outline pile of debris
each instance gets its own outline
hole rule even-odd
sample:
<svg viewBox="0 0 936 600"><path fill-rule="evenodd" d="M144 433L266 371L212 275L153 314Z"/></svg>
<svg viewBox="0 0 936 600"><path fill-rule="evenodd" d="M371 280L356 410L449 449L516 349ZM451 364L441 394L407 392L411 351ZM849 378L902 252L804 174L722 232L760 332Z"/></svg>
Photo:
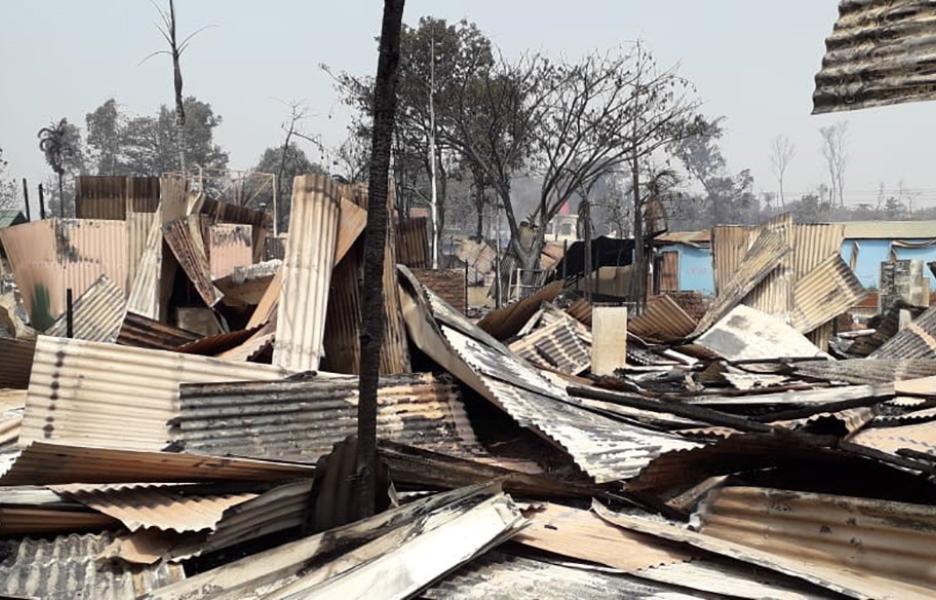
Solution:
<svg viewBox="0 0 936 600"><path fill-rule="evenodd" d="M0 230L0 237L17 290L0 303L0 399L0 596L24 598L300 598L313 597L538 598L549 597L932 598L936 533L936 307L894 331L876 330L880 343L866 358L834 357L834 321L862 299L863 290L839 254L841 236L831 225L794 225L787 216L754 228L717 228L713 235L719 292L699 319L669 296L655 296L638 316L621 306L567 300L560 280L474 323L396 257L395 226L389 231L378 415L380 497L376 516L359 519L354 488L359 312L367 191L309 175L295 180L289 231L281 256L268 256L266 215L206 199L175 180L83 183L77 220L50 219Z"/></svg>

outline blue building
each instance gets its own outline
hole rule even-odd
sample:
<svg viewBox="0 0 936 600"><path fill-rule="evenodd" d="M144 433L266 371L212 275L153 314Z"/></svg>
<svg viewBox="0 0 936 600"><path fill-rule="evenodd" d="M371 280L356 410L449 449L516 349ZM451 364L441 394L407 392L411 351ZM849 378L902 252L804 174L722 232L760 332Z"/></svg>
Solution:
<svg viewBox="0 0 936 600"><path fill-rule="evenodd" d="M844 223L844 239L840 253L847 264L854 264L854 272L864 286L870 288L877 288L879 284L880 263L894 257L898 259L914 259L926 262L936 261L936 221L889 221L871 222L861 221ZM656 238L655 281L659 286L658 291L694 290L707 294L714 294L715 289L709 230L689 232L669 232ZM930 270L925 269L932 289L936 289L936 280Z"/></svg>

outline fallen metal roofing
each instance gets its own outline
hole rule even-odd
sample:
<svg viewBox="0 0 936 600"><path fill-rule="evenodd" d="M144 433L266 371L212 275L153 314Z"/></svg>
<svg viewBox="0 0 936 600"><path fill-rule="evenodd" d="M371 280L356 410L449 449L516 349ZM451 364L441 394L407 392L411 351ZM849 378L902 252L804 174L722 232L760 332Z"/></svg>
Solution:
<svg viewBox="0 0 936 600"><path fill-rule="evenodd" d="M488 312L478 323L478 327L498 340L505 340L515 335L540 307L543 302L551 301L563 290L564 282L560 281L554 281L529 296L501 308Z"/></svg>
<svg viewBox="0 0 936 600"><path fill-rule="evenodd" d="M754 242L744 255L740 263L732 273L725 285L697 325L695 335L704 332L730 312L756 287L774 270L780 265L786 255L792 250L779 232L765 230Z"/></svg>
<svg viewBox="0 0 936 600"><path fill-rule="evenodd" d="M766 313L774 315L787 315L793 308L793 287L795 279L795 257L797 250L795 243L795 234L792 213L784 213L768 220L756 230L762 233L772 232L780 236L784 244L792 250L784 254L777 268L773 270L757 285L750 292L743 301L747 305Z"/></svg>
<svg viewBox="0 0 936 600"><path fill-rule="evenodd" d="M3 358L0 362L0 388L26 389L29 385L30 375L34 359L36 340L19 340L11 338L0 337L0 354Z"/></svg>
<svg viewBox="0 0 936 600"><path fill-rule="evenodd" d="M149 482L172 482L228 480L241 481L279 481L312 476L313 468L303 465L172 452L151 452L109 448L98 448L39 442L32 442L25 447L7 471L0 476L0 486L87 483L136 483L144 474Z"/></svg>
<svg viewBox="0 0 936 600"><path fill-rule="evenodd" d="M892 359L934 358L936 354L936 305L925 311L869 356L871 358Z"/></svg>
<svg viewBox="0 0 936 600"><path fill-rule="evenodd" d="M185 218L177 219L163 226L163 238L207 307L213 307L221 300L222 294L212 282L212 276L205 245L201 232L199 217L195 215Z"/></svg>
<svg viewBox="0 0 936 600"><path fill-rule="evenodd" d="M367 210L346 197L343 197L340 202L340 211L334 261L335 264L339 263L350 250L363 232L366 226L367 216Z"/></svg>
<svg viewBox="0 0 936 600"><path fill-rule="evenodd" d="M510 415L520 426L528 428L570 455L575 463L598 483L633 477L656 456L669 450L695 448L697 444L676 436L645 429L603 417L573 405L565 391L553 384L521 362L507 349L429 291L421 287L415 279L407 275L405 284L401 285L405 319L412 339L419 348L460 380ZM400 272L406 274L405 266Z"/></svg>
<svg viewBox="0 0 936 600"><path fill-rule="evenodd" d="M253 248L252 229L250 225L222 223L208 226L205 248L207 252L209 266L210 278L215 280L232 274L237 267L253 265L254 252Z"/></svg>
<svg viewBox="0 0 936 600"><path fill-rule="evenodd" d="M936 99L936 81L931 68L936 8L930 2L921 0L843 0L839 6L839 16L832 32L825 42L826 50L819 73L815 77L815 90L813 96L813 114Z"/></svg>
<svg viewBox="0 0 936 600"><path fill-rule="evenodd" d="M716 294L720 294L725 290L740 266L742 260L753 242L756 235L754 228L736 225L719 225L711 229L711 245L715 288Z"/></svg>
<svg viewBox="0 0 936 600"><path fill-rule="evenodd" d="M117 338L122 326L126 309L124 293L103 273L98 280L73 302L73 329L71 338L101 342L114 342ZM45 335L56 337L67 337L67 314L63 314L46 330Z"/></svg>
<svg viewBox="0 0 936 600"><path fill-rule="evenodd" d="M171 600L285 598L298 591L307 594L336 591L332 586L353 586L366 583L365 589L356 591L362 595L380 580L381 592L390 597L407 597L450 570L469 560L523 525L523 520L510 498L492 486L473 486L418 500L355 522L256 554L196 575L176 584L166 586L145 596L151 600ZM355 597L344 589L333 597ZM384 553L383 559L372 560L374 550ZM453 528L459 540L456 544L450 536ZM329 586L327 590L308 588L317 585ZM385 566L395 570L387 575ZM428 567L416 573L413 568Z"/></svg>
<svg viewBox="0 0 936 600"><path fill-rule="evenodd" d="M282 289L278 305L276 332L272 363L296 371L317 370L323 351L322 344L331 277L334 262L339 216L339 189L329 177L322 175L299 176L294 180L289 232L283 268Z"/></svg>
<svg viewBox="0 0 936 600"><path fill-rule="evenodd" d="M106 515L91 510L78 503L69 501L49 490L33 486L0 488L0 536L45 535L114 529L120 526L119 522Z"/></svg>
<svg viewBox="0 0 936 600"><path fill-rule="evenodd" d="M158 588L184 580L184 572L182 566L165 563L146 567L131 567L123 564L98 562L99 553L116 538L107 532L97 535L75 535L61 536L48 540L29 539L0 541L0 593L6 597L72 600L76 598L91 598L98 600L134 598Z"/></svg>
<svg viewBox="0 0 936 600"><path fill-rule="evenodd" d="M930 421L921 423L901 424L899 423L895 426L866 428L853 436L850 441L856 444L893 455L898 455L900 450L910 450L929 456L936 457L936 423Z"/></svg>
<svg viewBox="0 0 936 600"><path fill-rule="evenodd" d="M227 351L237 347L249 340L255 334L262 328L249 328L202 337L196 340L181 345L175 348L175 352L200 355L205 356L214 356L224 358L220 355Z"/></svg>
<svg viewBox="0 0 936 600"><path fill-rule="evenodd" d="M358 380L354 376L254 383L181 385L181 409L171 428L173 445L188 451L314 463L320 457L330 452L334 445L357 431ZM381 377L378 390L378 437L403 443L453 452L464 452L478 447L457 387L450 379L440 379L427 374L407 374Z"/></svg>
<svg viewBox="0 0 936 600"><path fill-rule="evenodd" d="M774 359L782 357L822 357L822 352L804 336L778 318L761 312L745 305L737 305L726 315L696 339L695 343L729 360L757 359Z"/></svg>
<svg viewBox="0 0 936 600"><path fill-rule="evenodd" d="M858 279L837 252L797 281L793 289L794 309L791 315L791 324L798 331L806 333L833 319L853 307L865 297L867 293Z"/></svg>
<svg viewBox="0 0 936 600"><path fill-rule="evenodd" d="M584 598L612 598L646 600L687 600L702 597L687 592L682 586L655 583L636 577L598 569L590 565L564 564L546 559L512 555L495 550L487 553L421 593L421 597L433 600L477 600L483 598L496 598L515 600L540 600L546 598L561 600L580 600Z"/></svg>
<svg viewBox="0 0 936 600"><path fill-rule="evenodd" d="M698 513L701 535L728 541L735 550L745 546L777 557L778 565L796 569L814 579L826 578L832 589L860 597L887 598L931 597L936 581L931 565L935 558L936 507L864 498L748 487L726 487L709 492Z"/></svg>
<svg viewBox="0 0 936 600"><path fill-rule="evenodd" d="M150 228L145 239L145 245L135 268L135 277L129 284L128 311L158 321L160 310L159 286L163 260L162 252L163 241L161 213L151 220Z"/></svg>
<svg viewBox="0 0 936 600"><path fill-rule="evenodd" d="M397 248L398 262L414 269L432 269L432 262L429 249L428 232L428 223L425 217L404 219L398 222L398 231Z"/></svg>
<svg viewBox="0 0 936 600"><path fill-rule="evenodd" d="M842 382L854 384L887 383L936 375L936 358L904 359L885 359L850 359L834 361L812 361L798 362L795 366L796 375L821 380Z"/></svg>
<svg viewBox="0 0 936 600"><path fill-rule="evenodd" d="M199 334L165 324L131 312L126 312L116 343L121 345L158 350L172 350L184 344L195 341L200 338Z"/></svg>
<svg viewBox="0 0 936 600"><path fill-rule="evenodd" d="M590 349L582 342L578 333L563 320L557 320L552 323L539 328L510 344L509 349L522 358L532 363L556 369L562 372L570 374L579 374L590 367Z"/></svg>
<svg viewBox="0 0 936 600"><path fill-rule="evenodd" d="M669 295L659 295L650 299L644 312L628 321L628 331L644 339L661 341L665 342L683 339L692 334L696 327L696 323Z"/></svg>
<svg viewBox="0 0 936 600"><path fill-rule="evenodd" d="M587 326L591 326L591 312L592 310L591 303L582 298L576 300L566 308L566 312L581 323Z"/></svg>
<svg viewBox="0 0 936 600"><path fill-rule="evenodd" d="M169 439L168 421L178 415L178 385L184 383L280 379L287 372L271 365L225 361L213 358L93 342L40 336L37 342L21 435L21 442L48 440L67 443L100 445L142 450L160 450Z"/></svg>

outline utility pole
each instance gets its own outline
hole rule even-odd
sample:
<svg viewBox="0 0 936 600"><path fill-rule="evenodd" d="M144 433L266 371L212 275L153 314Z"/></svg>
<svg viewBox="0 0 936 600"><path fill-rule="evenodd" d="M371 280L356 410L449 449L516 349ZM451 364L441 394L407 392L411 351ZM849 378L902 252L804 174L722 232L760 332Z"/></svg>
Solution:
<svg viewBox="0 0 936 600"><path fill-rule="evenodd" d="M439 218L436 173L436 138L434 104L434 35L430 41L430 71L429 102L430 129L429 136L429 152L431 183L431 207L432 229L432 269L439 269L438 250L441 234L439 227Z"/></svg>
<svg viewBox="0 0 936 600"><path fill-rule="evenodd" d="M28 188L27 181L25 177L22 180L23 191L24 203L27 221L31 221L31 213L29 201Z"/></svg>
<svg viewBox="0 0 936 600"><path fill-rule="evenodd" d="M400 58L400 38L404 0L384 0L384 5L374 97L374 114L371 159L369 174L369 197L367 221L364 236L364 280L361 313L362 324L360 340L359 386L356 476L358 518L364 518L373 515L375 510L377 462L376 434L380 352L384 333L383 312L383 268L388 222L388 195L390 159L397 98L398 69Z"/></svg>

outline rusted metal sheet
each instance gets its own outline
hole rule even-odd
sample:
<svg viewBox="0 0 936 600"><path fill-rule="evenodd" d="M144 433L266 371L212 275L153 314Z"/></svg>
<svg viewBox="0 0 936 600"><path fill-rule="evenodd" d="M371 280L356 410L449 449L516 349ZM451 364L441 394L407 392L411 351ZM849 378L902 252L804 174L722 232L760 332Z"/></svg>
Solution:
<svg viewBox="0 0 936 600"><path fill-rule="evenodd" d="M76 178L76 214L78 218L124 220L136 213L155 213L159 202L159 177L90 176L83 175Z"/></svg>
<svg viewBox="0 0 936 600"><path fill-rule="evenodd" d="M247 225L251 225L252 245L254 253L253 262L259 262L266 259L265 254L265 246L267 237L272 228L272 219L270 213L263 210L257 210L232 204L209 198L203 198L197 210L200 214L205 216L210 223L227 223Z"/></svg>
<svg viewBox="0 0 936 600"><path fill-rule="evenodd" d="M211 280L215 280L232 274L236 268L253 264L252 229L250 225L230 224L215 224L208 226L207 244L206 246Z"/></svg>
<svg viewBox="0 0 936 600"><path fill-rule="evenodd" d="M85 508L80 504L68 501L51 491L29 487L15 488L6 488L0 492L0 535L5 537L30 535L43 536L112 530L120 527L120 522L106 515Z"/></svg>
<svg viewBox="0 0 936 600"><path fill-rule="evenodd" d="M526 523L511 499L491 486L468 488L421 499L362 520L268 550L199 574L177 584L164 587L151 595L151 600L226 598L254 599L274 597L363 597L373 593L374 581L395 582L381 587L386 597L410 597L446 573L515 534ZM418 574L410 564L419 566Z"/></svg>
<svg viewBox="0 0 936 600"><path fill-rule="evenodd" d="M633 477L655 457L669 449L693 449L697 444L679 437L645 429L597 415L574 405L566 392L527 366L500 343L418 284L412 276L407 276L403 284L404 314L411 339L425 353L459 379L509 415L522 427L527 428L568 454L578 466L598 483ZM401 273L406 274L405 267L400 267Z"/></svg>
<svg viewBox="0 0 936 600"><path fill-rule="evenodd" d="M165 482L230 481L280 481L310 477L313 471L312 467L302 465L228 457L214 457L176 452L135 451L126 449L85 447L43 442L32 442L25 447L9 469L0 476L0 486L88 483L138 483L142 477L151 483Z"/></svg>
<svg viewBox="0 0 936 600"><path fill-rule="evenodd" d="M936 306L925 311L869 356L870 358L891 359L936 358Z"/></svg>
<svg viewBox="0 0 936 600"><path fill-rule="evenodd" d="M494 271L497 258L496 250L485 242L466 237L456 247L455 257L467 265L469 285L484 284L486 276Z"/></svg>
<svg viewBox="0 0 936 600"><path fill-rule="evenodd" d="M661 293L679 290L679 253L674 251L666 251L659 254L659 258L657 262L655 274L657 285L656 293Z"/></svg>
<svg viewBox="0 0 936 600"><path fill-rule="evenodd" d="M339 188L329 177L322 175L298 176L294 181L289 235L283 267L283 283L277 310L277 326L273 355L274 364L297 371L317 370L323 353L322 345L331 277L334 261L339 215Z"/></svg>
<svg viewBox="0 0 936 600"><path fill-rule="evenodd" d="M356 377L230 384L182 385L181 390L181 410L171 429L174 446L191 451L313 463L339 442L356 431L358 384ZM378 391L378 437L453 452L471 451L477 444L457 387L451 380L434 378L430 374L382 376Z"/></svg>
<svg viewBox="0 0 936 600"><path fill-rule="evenodd" d="M781 557L788 566L796 565L804 572L826 579L841 590L875 598L931 597L936 581L931 566L936 558L936 507L875 499L749 487L727 487L709 492L698 512L701 534Z"/></svg>
<svg viewBox="0 0 936 600"><path fill-rule="evenodd" d="M784 357L821 357L821 351L800 333L776 317L763 313L745 305L738 305L697 339L695 343L729 360L766 359L766 360Z"/></svg>
<svg viewBox="0 0 936 600"><path fill-rule="evenodd" d="M432 269L432 262L429 249L427 218L421 217L402 220L398 222L398 230L397 251L399 264L403 264L413 269Z"/></svg>
<svg viewBox="0 0 936 600"><path fill-rule="evenodd" d="M505 340L515 335L539 308L542 302L552 301L562 291L564 282L555 280L533 294L506 306L489 312L477 323L480 328L498 340Z"/></svg>
<svg viewBox="0 0 936 600"><path fill-rule="evenodd" d="M116 342L121 345L158 350L172 350L184 344L195 341L200 338L199 334L159 322L127 311Z"/></svg>
<svg viewBox="0 0 936 600"><path fill-rule="evenodd" d="M163 265L163 242L161 212L153 219L145 239L145 246L135 269L135 276L129 287L128 306L128 311L157 321L160 316L160 281Z"/></svg>
<svg viewBox="0 0 936 600"><path fill-rule="evenodd" d="M818 224L794 224L794 269L796 281L809 273L823 262L833 255L838 255L845 237L845 225L838 223L822 223Z"/></svg>
<svg viewBox="0 0 936 600"><path fill-rule="evenodd" d="M698 324L694 333L698 334L707 330L717 321L721 319L735 307L774 270L778 268L786 255L792 251L780 233L768 230L760 234L743 257L742 261L732 273L731 277L723 287L719 289L718 295Z"/></svg>
<svg viewBox="0 0 936 600"><path fill-rule="evenodd" d="M855 384L887 383L936 375L936 357L916 359L853 359L833 361L810 361L796 363L795 372L797 376L832 382L843 382Z"/></svg>
<svg viewBox="0 0 936 600"><path fill-rule="evenodd" d="M142 259L147 246L147 240L158 214L154 212L129 213L126 220L127 236L127 281L126 288L128 295L131 290Z"/></svg>
<svg viewBox="0 0 936 600"><path fill-rule="evenodd" d="M886 426L866 428L853 436L849 441L857 445L893 455L897 455L900 450L911 450L927 456L936 456L936 428L933 421L905 424L899 423L895 426Z"/></svg>
<svg viewBox="0 0 936 600"><path fill-rule="evenodd" d="M720 295L734 276L741 264L742 260L756 237L756 233L752 228L736 225L722 225L711 228L711 241L716 295Z"/></svg>
<svg viewBox="0 0 936 600"><path fill-rule="evenodd" d="M628 324L628 331L643 339L655 341L669 342L684 339L690 335L696 329L696 321L689 316L670 296L664 294L650 299L644 312L630 320Z"/></svg>
<svg viewBox="0 0 936 600"><path fill-rule="evenodd" d="M336 245L334 263L339 263L352 247L363 232L366 225L367 215L366 209L356 204L345 196L340 203L340 214Z"/></svg>
<svg viewBox="0 0 936 600"><path fill-rule="evenodd" d="M169 439L168 422L179 413L178 388L180 383L279 379L287 371L268 365L227 361L206 357L93 342L40 336L37 341L21 435L21 444L39 440L149 450L161 450Z"/></svg>
<svg viewBox="0 0 936 600"><path fill-rule="evenodd" d="M100 534L64 535L49 539L11 539L0 542L0 595L11 598L41 598L51 600L71 600L77 598L91 598L103 600L123 600L136 597L161 587L184 580L183 566L165 563L144 567L134 567L119 563L98 563L98 556L117 536L107 532Z"/></svg>
<svg viewBox="0 0 936 600"><path fill-rule="evenodd" d="M459 268L443 269L428 269L414 268L410 270L416 278L424 285L440 296L454 308L464 313L467 311L467 292L465 274L464 270ZM406 264L402 260L399 264Z"/></svg>
<svg viewBox="0 0 936 600"><path fill-rule="evenodd" d="M839 6L839 16L831 34L826 40L826 52L822 61L822 68L816 76L813 98L813 114L936 99L936 79L930 67L932 58L932 39L936 31L933 24L936 17L936 7L924 0L843 0Z"/></svg>
<svg viewBox="0 0 936 600"><path fill-rule="evenodd" d="M101 342L112 342L116 341L124 319L126 308L123 292L104 274L98 280L73 302L73 330L71 338ZM67 314L62 314L44 334L55 337L67 337Z"/></svg>
<svg viewBox="0 0 936 600"><path fill-rule="evenodd" d="M759 284L755 286L744 300L745 304L768 314L775 315L787 315L793 309L794 260L796 252L794 227L791 213L786 213L770 219L761 225L758 229L758 235L762 235L766 232L771 232L779 235L785 245L792 250L784 255L776 269L772 270Z"/></svg>
<svg viewBox="0 0 936 600"><path fill-rule="evenodd" d="M576 331L570 327L568 323L563 320L557 320L535 330L509 345L509 349L522 358L534 364L552 368L568 374L578 374L589 368L591 362L590 353L590 348L584 344Z"/></svg>
<svg viewBox="0 0 936 600"><path fill-rule="evenodd" d="M566 308L566 312L571 316L586 326L590 327L592 310L591 303L583 298L580 298L576 300Z"/></svg>
<svg viewBox="0 0 936 600"><path fill-rule="evenodd" d="M240 345L252 337L261 328L250 328L203 337L193 341L185 343L173 349L177 352L205 356L218 356L224 352Z"/></svg>
<svg viewBox="0 0 936 600"><path fill-rule="evenodd" d="M183 219L176 219L163 227L163 237L180 265L192 283L199 295L208 307L213 307L222 299L222 293L212 284L211 270L202 236L198 216L194 216Z"/></svg>
<svg viewBox="0 0 936 600"><path fill-rule="evenodd" d="M19 340L11 338L0 337L0 379L0 388L26 389L29 384L36 344L35 340Z"/></svg>
<svg viewBox="0 0 936 600"><path fill-rule="evenodd" d="M837 252L797 281L793 289L794 309L791 315L791 324L796 330L805 333L815 329L856 305L866 295L866 291L852 271Z"/></svg>

